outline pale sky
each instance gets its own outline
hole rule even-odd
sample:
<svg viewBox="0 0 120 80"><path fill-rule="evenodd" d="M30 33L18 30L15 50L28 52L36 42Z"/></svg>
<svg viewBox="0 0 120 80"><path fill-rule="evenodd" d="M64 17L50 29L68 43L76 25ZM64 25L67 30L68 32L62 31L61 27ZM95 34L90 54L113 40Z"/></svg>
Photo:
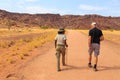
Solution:
<svg viewBox="0 0 120 80"><path fill-rule="evenodd" d="M36 14L41 13L39 14L48 13L59 14L63 15L67 14L78 15L95 14L101 15L104 16L119 16L120 18L120 0L0 0L0 9L5 10L12 12L25 13Z"/></svg>

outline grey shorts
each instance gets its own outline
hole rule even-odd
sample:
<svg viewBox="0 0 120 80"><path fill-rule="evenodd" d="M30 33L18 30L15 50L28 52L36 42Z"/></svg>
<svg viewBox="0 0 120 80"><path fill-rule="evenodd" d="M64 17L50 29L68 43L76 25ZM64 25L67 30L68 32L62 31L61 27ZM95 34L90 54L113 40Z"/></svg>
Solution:
<svg viewBox="0 0 120 80"><path fill-rule="evenodd" d="M93 52L94 50L94 56L98 56L100 52L100 44L94 43L92 43L90 47L88 53L89 51L89 55L91 55Z"/></svg>

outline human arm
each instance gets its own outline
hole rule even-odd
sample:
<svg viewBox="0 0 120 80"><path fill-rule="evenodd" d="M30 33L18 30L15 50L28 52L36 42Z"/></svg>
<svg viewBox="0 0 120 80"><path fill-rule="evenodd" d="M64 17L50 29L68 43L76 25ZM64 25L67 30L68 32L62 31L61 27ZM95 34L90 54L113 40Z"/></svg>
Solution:
<svg viewBox="0 0 120 80"><path fill-rule="evenodd" d="M102 32L101 30L101 34L100 41L103 41L104 39L104 37Z"/></svg>
<svg viewBox="0 0 120 80"><path fill-rule="evenodd" d="M68 47L67 40L66 34L64 37L64 42L66 47Z"/></svg>
<svg viewBox="0 0 120 80"><path fill-rule="evenodd" d="M88 47L92 46L91 45L92 36L91 38L92 34L92 33L90 29L88 37Z"/></svg>
<svg viewBox="0 0 120 80"><path fill-rule="evenodd" d="M104 40L104 36L103 35L100 37L100 41L103 41Z"/></svg>
<svg viewBox="0 0 120 80"><path fill-rule="evenodd" d="M55 49L57 45L57 43L58 35L56 35L55 40Z"/></svg>
<svg viewBox="0 0 120 80"><path fill-rule="evenodd" d="M55 40L55 47L56 49L57 41L57 40Z"/></svg>
<svg viewBox="0 0 120 80"><path fill-rule="evenodd" d="M65 39L65 46L68 47L67 41Z"/></svg>
<svg viewBox="0 0 120 80"><path fill-rule="evenodd" d="M88 36L88 47L92 46L91 45L91 36Z"/></svg>

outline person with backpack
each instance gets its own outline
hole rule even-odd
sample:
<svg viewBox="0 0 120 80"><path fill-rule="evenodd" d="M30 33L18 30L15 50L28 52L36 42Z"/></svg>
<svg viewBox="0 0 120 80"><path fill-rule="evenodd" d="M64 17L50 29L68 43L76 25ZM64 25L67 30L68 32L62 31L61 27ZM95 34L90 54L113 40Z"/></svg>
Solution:
<svg viewBox="0 0 120 80"><path fill-rule="evenodd" d="M62 55L62 63L64 67L65 65L65 53L66 55L65 50L66 48L64 47L68 47L66 40L67 40L65 33L65 32L64 28L60 28L57 35L56 34L55 41L56 54L57 60L57 70L60 71L61 71L60 66L60 55Z"/></svg>
<svg viewBox="0 0 120 80"><path fill-rule="evenodd" d="M92 58L92 54L94 50L94 53L95 59L94 66L93 67L94 71L98 71L97 70L98 56L100 52L100 41L103 41L104 39L104 37L102 31L99 29L98 28L96 22L92 22L91 27L91 29L89 31L88 43L89 51L89 60L88 67L91 68L92 66L91 62Z"/></svg>

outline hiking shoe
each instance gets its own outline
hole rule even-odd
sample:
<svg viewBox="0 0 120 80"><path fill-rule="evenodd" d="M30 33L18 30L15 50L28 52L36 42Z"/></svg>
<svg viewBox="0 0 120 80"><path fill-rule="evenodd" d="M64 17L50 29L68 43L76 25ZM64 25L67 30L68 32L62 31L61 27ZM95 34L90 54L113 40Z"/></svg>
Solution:
<svg viewBox="0 0 120 80"><path fill-rule="evenodd" d="M62 71L60 70L62 69L58 69L58 72Z"/></svg>
<svg viewBox="0 0 120 80"><path fill-rule="evenodd" d="M93 68L94 71L98 71L98 69L97 68Z"/></svg>
<svg viewBox="0 0 120 80"><path fill-rule="evenodd" d="M92 68L92 67L91 63L88 63L88 67L91 68Z"/></svg>
<svg viewBox="0 0 120 80"><path fill-rule="evenodd" d="M93 67L94 71L99 71L97 70L97 66L98 65L94 64L94 69Z"/></svg>
<svg viewBox="0 0 120 80"><path fill-rule="evenodd" d="M63 66L66 66L66 64L63 64Z"/></svg>

